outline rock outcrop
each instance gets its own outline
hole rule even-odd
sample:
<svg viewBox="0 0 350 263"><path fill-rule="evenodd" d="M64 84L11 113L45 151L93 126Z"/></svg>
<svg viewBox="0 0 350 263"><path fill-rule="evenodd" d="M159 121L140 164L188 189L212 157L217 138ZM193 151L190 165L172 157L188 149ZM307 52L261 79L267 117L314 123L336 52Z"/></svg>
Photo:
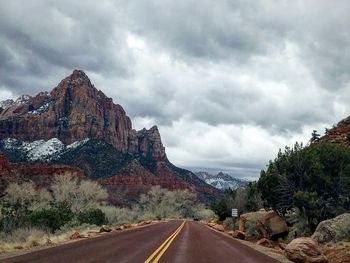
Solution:
<svg viewBox="0 0 350 263"><path fill-rule="evenodd" d="M299 238L295 239L287 245L284 251L286 257L290 260L297 263L328 263L328 259L327 258L322 252L315 241L310 238L302 237L303 238Z"/></svg>
<svg viewBox="0 0 350 263"><path fill-rule="evenodd" d="M10 183L21 183L30 180L39 185L45 187L49 186L54 176L58 176L68 174L79 177L83 179L86 178L83 173L79 168L64 165L42 164L28 164L22 163L16 164L10 163L4 155L0 155L0 178L6 186Z"/></svg>
<svg viewBox="0 0 350 263"><path fill-rule="evenodd" d="M349 239L350 235L350 213L345 213L334 218L320 222L311 238L320 243L337 242Z"/></svg>

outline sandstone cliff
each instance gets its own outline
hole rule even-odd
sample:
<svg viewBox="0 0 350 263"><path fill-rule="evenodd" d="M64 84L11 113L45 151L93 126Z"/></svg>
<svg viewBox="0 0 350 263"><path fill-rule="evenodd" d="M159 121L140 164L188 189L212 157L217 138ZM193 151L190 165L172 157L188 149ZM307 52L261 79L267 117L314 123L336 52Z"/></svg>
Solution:
<svg viewBox="0 0 350 263"><path fill-rule="evenodd" d="M64 79L49 93L40 92L36 97L24 96L15 101L5 101L0 106L0 139L11 138L15 138L27 141L33 141L42 139L47 140L53 138L57 138L63 142L68 144L88 138L99 140L104 140L112 145L121 152L144 156L150 155L159 160L166 160L165 150L162 144L159 132L156 126L148 130L144 129L140 131L133 130L130 119L120 105L116 104L101 91L97 90L91 83L88 77L83 71L75 70L71 75Z"/></svg>
<svg viewBox="0 0 350 263"><path fill-rule="evenodd" d="M23 96L15 101L9 100L0 103L0 153L4 154L13 162L63 164L80 168L88 178L101 181L111 193L126 193L125 196L133 196L148 189L152 185L158 184L168 189L188 189L198 193L202 199L207 200L216 195L221 195L219 191L199 179L191 172L172 165L167 158L158 128L155 126L150 129L134 130L130 119L120 105L116 104L101 91L97 90L83 71L75 70L72 74L64 79L50 92L41 92L35 97ZM50 146L45 150L44 145ZM44 160L39 158L45 156Z"/></svg>

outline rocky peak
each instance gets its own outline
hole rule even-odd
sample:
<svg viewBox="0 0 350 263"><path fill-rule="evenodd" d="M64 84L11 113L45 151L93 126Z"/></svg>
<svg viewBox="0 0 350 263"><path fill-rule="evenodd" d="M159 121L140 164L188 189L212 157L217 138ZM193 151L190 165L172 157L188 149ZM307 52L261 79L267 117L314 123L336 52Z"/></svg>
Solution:
<svg viewBox="0 0 350 263"><path fill-rule="evenodd" d="M65 144L69 144L89 138L99 140L104 140L114 146L117 150L134 155L151 156L158 160L166 160L165 150L162 144L160 135L156 125L149 130L144 129L140 131L133 130L130 118L126 114L123 108L119 104L114 104L112 99L107 97L102 91L98 90L94 87L86 74L80 70L74 70L72 74L64 79L49 93L41 92L35 97L23 96L20 105L14 105L4 111L0 111L0 139L10 138L14 138L31 142L42 139L47 140L53 138L57 138Z"/></svg>

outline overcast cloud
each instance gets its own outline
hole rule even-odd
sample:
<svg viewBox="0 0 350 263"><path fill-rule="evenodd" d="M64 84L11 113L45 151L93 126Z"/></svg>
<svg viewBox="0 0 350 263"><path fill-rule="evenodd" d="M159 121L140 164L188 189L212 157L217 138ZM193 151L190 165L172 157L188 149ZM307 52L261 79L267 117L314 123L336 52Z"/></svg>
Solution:
<svg viewBox="0 0 350 263"><path fill-rule="evenodd" d="M201 0L154 0L146 1L118 0L80 1L0 0L0 100L16 97L23 94L34 95L43 90L51 90L63 78L76 68L84 70L96 86L124 107L137 129L158 125L170 160L177 165L188 168L230 171L238 176L256 178L270 159L274 158L279 148L297 141L307 142L313 129L317 129L321 132L350 114L350 38L349 23L350 3L345 0L332 1L320 0L297 1L251 0Z"/></svg>

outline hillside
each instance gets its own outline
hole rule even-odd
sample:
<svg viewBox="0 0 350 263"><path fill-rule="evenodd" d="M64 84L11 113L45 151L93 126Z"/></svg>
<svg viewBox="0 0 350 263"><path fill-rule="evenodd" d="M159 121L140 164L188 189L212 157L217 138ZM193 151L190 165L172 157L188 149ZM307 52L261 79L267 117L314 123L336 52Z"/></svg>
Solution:
<svg viewBox="0 0 350 263"><path fill-rule="evenodd" d="M138 194L147 190L153 185L159 184L163 187L171 189L188 189L199 194L200 199L207 200L221 194L218 190L199 179L191 172L174 166L167 158L158 128L155 126L150 129L134 130L130 119L120 105L116 104L101 91L96 89L83 71L75 70L72 74L61 81L50 93L42 92L34 97L26 95L21 97L15 101L9 100L0 103L0 153L4 154L13 163L19 162L33 164L37 163L54 164L62 164L80 168L88 178L101 181L110 190L110 194L117 200L116 192L126 200L135 198Z"/></svg>
<svg viewBox="0 0 350 263"><path fill-rule="evenodd" d="M211 174L207 172L203 172L201 171L199 172L195 172L198 178L202 179L202 180L218 189L222 190L230 188L231 189L236 189L242 187L244 187L248 185L249 181L237 178L234 177L228 174L221 172L215 175L216 174Z"/></svg>

